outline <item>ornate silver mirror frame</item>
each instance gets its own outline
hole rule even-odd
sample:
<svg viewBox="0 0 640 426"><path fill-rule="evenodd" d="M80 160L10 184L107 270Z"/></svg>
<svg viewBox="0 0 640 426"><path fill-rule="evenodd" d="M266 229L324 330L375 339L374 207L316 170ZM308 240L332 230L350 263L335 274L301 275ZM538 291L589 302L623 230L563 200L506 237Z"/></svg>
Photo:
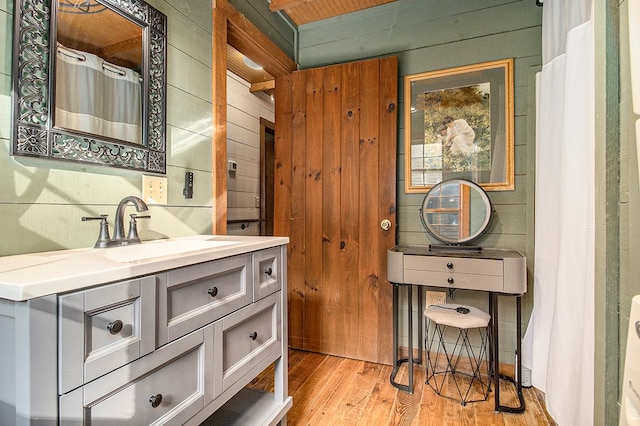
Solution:
<svg viewBox="0 0 640 426"><path fill-rule="evenodd" d="M13 71L13 116L12 155L70 161L159 173L166 173L166 16L142 0L95 0L140 26L143 34L143 116L142 145L53 127L54 96L53 91L56 37L55 24L55 1L41 0L17 0L15 9Z"/></svg>

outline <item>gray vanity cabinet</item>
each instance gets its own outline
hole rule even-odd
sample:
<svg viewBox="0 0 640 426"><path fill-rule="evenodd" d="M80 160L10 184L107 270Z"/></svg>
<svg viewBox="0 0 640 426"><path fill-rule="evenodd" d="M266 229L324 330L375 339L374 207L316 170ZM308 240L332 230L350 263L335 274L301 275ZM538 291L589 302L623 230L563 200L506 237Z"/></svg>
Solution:
<svg viewBox="0 0 640 426"><path fill-rule="evenodd" d="M155 350L156 276L150 276L59 296L59 309L59 392L63 394Z"/></svg>
<svg viewBox="0 0 640 426"><path fill-rule="evenodd" d="M0 425L181 425L198 426L202 424L271 425L286 424L286 414L292 405L292 398L288 396L287 373L286 239L281 237L245 237L247 245L165 259L113 264L111 272L95 275L95 269L87 267L90 282L69 273L74 285L64 283L68 272L60 270L63 291L53 291L22 300L0 299L0 342L0 405ZM274 393L252 391L245 386L269 366L273 366ZM88 250L86 254L93 261L107 251Z"/></svg>

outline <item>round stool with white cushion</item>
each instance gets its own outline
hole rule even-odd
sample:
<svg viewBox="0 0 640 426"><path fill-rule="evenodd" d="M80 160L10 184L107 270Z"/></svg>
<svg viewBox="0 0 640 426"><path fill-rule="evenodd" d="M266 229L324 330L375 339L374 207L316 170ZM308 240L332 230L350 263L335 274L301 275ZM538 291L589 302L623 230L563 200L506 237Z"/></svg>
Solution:
<svg viewBox="0 0 640 426"><path fill-rule="evenodd" d="M423 313L426 318L425 347L427 355L426 366L426 382L438 395L461 401L462 406L467 403L486 400L491 390L493 372L490 361L490 333L489 328L490 316L481 310L472 306L453 304L434 304L427 307Z"/></svg>

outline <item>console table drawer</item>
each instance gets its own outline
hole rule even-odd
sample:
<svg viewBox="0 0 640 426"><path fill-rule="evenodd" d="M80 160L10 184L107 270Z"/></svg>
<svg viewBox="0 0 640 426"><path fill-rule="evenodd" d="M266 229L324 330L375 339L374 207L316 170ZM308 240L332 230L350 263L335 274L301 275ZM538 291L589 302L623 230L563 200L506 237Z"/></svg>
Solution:
<svg viewBox="0 0 640 426"><path fill-rule="evenodd" d="M406 255L404 258L404 266L406 270L412 270L436 272L469 273L479 275L488 275L503 276L503 260L486 259L464 258L429 256L416 256Z"/></svg>
<svg viewBox="0 0 640 426"><path fill-rule="evenodd" d="M452 288L459 288L463 289L502 292L504 285L504 279L500 276L456 273L438 272L429 272L427 275L424 271L406 270L405 275L406 281L411 283L428 286Z"/></svg>
<svg viewBox="0 0 640 426"><path fill-rule="evenodd" d="M215 358L221 361L221 367L216 373L216 385L221 383L223 387L216 390L216 394L228 388L250 370L266 358L274 354L281 356L282 338L280 331L280 322L281 324L279 291L247 307L224 318L216 323L215 351Z"/></svg>
<svg viewBox="0 0 640 426"><path fill-rule="evenodd" d="M169 271L159 276L158 313L158 344L162 345L216 320L251 303L253 298L253 276L251 272L251 253L227 258Z"/></svg>
<svg viewBox="0 0 640 426"><path fill-rule="evenodd" d="M59 301L59 394L65 393L155 350L155 304L156 276L150 276L60 296Z"/></svg>

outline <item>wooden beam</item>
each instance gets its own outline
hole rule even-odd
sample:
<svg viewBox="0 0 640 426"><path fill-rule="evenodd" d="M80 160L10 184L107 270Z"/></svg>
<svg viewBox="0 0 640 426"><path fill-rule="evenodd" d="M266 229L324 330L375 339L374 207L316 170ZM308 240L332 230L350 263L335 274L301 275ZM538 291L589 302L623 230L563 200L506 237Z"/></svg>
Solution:
<svg viewBox="0 0 640 426"><path fill-rule="evenodd" d="M236 49L253 61L263 66L263 69L276 78L282 77L288 75L297 69L295 62L288 56L245 17L229 4L227 0L214 0L214 7L223 10L227 16L227 42Z"/></svg>
<svg viewBox="0 0 640 426"><path fill-rule="evenodd" d="M212 37L212 99L213 145L212 150L213 154L212 165L212 225L213 234L223 235L227 233L227 174L226 170L227 152L227 86L226 82L227 74L227 15L224 9L215 8L216 0L212 12L212 22L213 26Z"/></svg>
<svg viewBox="0 0 640 426"><path fill-rule="evenodd" d="M252 93L264 91L271 90L275 89L275 80L270 80L268 81L267 81L256 83L251 84L250 91L250 93Z"/></svg>

